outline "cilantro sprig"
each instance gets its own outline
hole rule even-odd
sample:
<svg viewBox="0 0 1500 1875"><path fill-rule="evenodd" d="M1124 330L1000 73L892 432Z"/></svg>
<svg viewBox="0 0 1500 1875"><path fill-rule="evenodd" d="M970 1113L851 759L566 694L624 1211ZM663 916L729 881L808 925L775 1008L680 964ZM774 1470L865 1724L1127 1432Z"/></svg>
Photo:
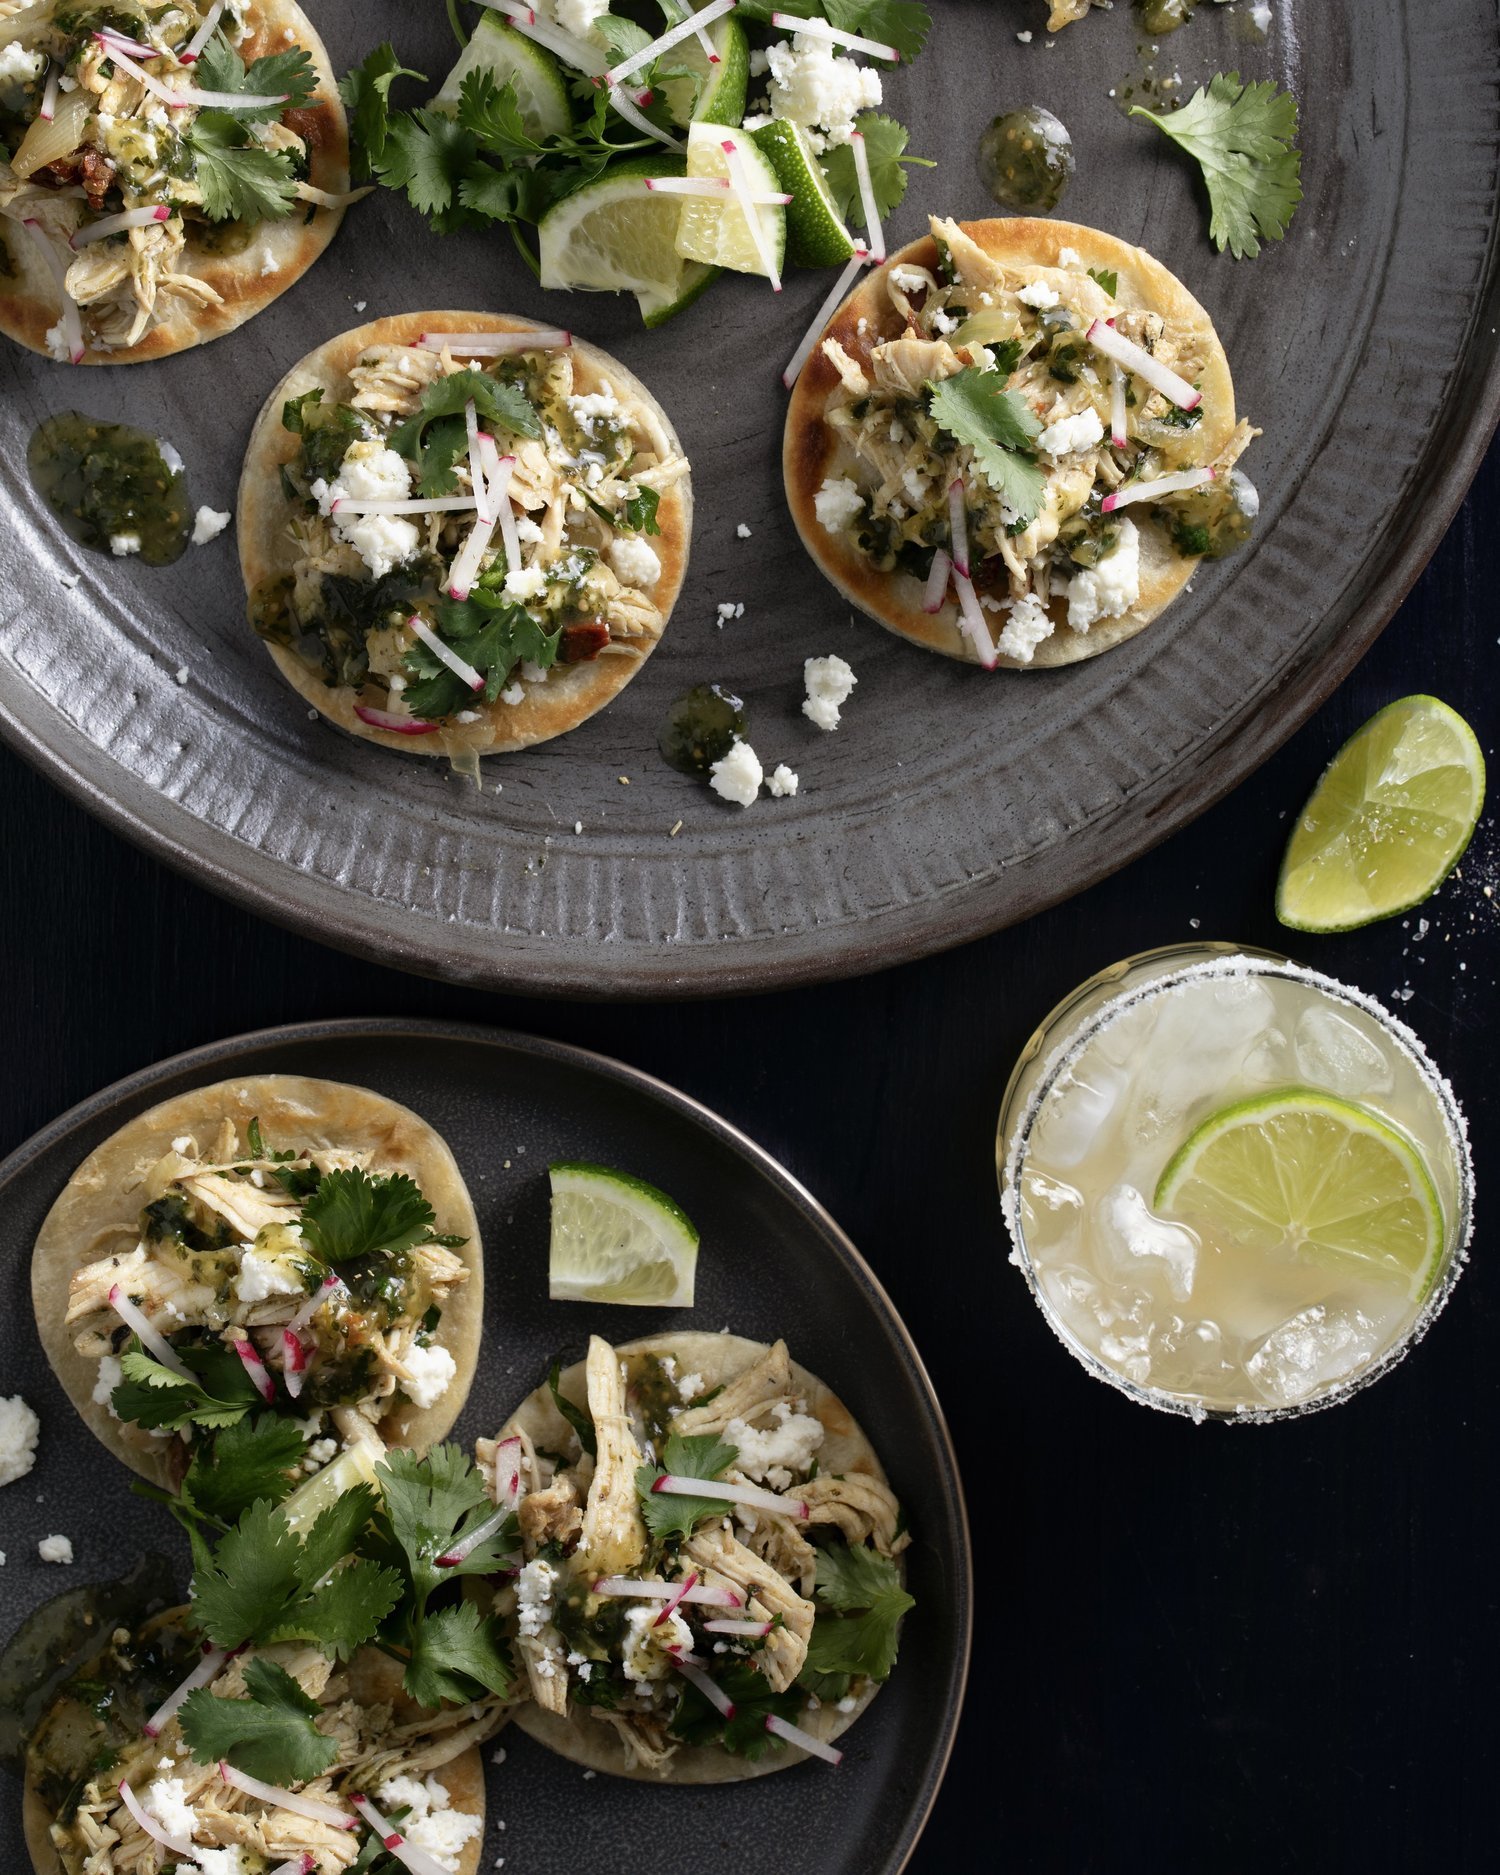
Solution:
<svg viewBox="0 0 1500 1875"><path fill-rule="evenodd" d="M226 107L244 123L278 120L285 112L305 106L317 88L318 75L309 51L299 45L255 59L248 67L221 31L214 34L199 55L194 76L194 85L217 92L273 96L280 101L270 105L233 104Z"/></svg>
<svg viewBox="0 0 1500 1875"><path fill-rule="evenodd" d="M394 1255L423 1243L436 1243L454 1247L466 1240L434 1233L435 1211L415 1182L404 1174L370 1175L358 1167L326 1173L302 1205L301 1227L304 1240L322 1262L332 1265L357 1257Z"/></svg>
<svg viewBox="0 0 1500 1875"><path fill-rule="evenodd" d="M272 152L254 141L241 118L225 110L210 108L199 111L183 137L193 160L193 175L201 193L204 212L212 220L232 219L248 224L287 216L296 202L294 166L290 152Z"/></svg>
<svg viewBox="0 0 1500 1875"><path fill-rule="evenodd" d="M895 1562L866 1546L836 1542L818 1550L814 1594L817 1612L800 1683L821 1699L845 1698L856 1675L879 1682L887 1678L897 1658L900 1621L916 1603L903 1586Z"/></svg>
<svg viewBox="0 0 1500 1875"><path fill-rule="evenodd" d="M772 1714L791 1722L798 1720L804 1696L795 1686L781 1693L773 1691L767 1678L754 1666L741 1660L716 1671L713 1676L721 1691L733 1702L733 1716L726 1719L692 1683L685 1683L668 1730L685 1743L696 1745L717 1744L731 1752L753 1761L781 1747L781 1741L766 1729L765 1719Z"/></svg>
<svg viewBox="0 0 1500 1875"><path fill-rule="evenodd" d="M1196 160L1202 171L1210 202L1210 236L1221 253L1227 245L1235 259L1257 256L1261 240L1281 240L1302 197L1300 151L1294 146L1299 124L1296 99L1268 81L1242 82L1238 72L1218 73L1179 108L1162 116L1135 105L1128 114L1149 121Z"/></svg>
<svg viewBox="0 0 1500 1875"><path fill-rule="evenodd" d="M193 1378L185 1379L144 1352L134 1336L121 1357L122 1380L114 1389L110 1400L120 1419L154 1431L217 1430L235 1425L262 1401L239 1356L222 1346L179 1346L174 1350Z"/></svg>
<svg viewBox="0 0 1500 1875"><path fill-rule="evenodd" d="M502 567L486 574L463 601L439 600L433 625L437 635L485 677L479 700L492 703L509 683L516 667L524 660L549 669L556 661L562 630L547 631L522 604L506 599L497 588L506 570ZM420 717L442 717L474 704L477 695L420 639L409 648L403 664L409 681L404 695L409 708Z"/></svg>
<svg viewBox="0 0 1500 1875"><path fill-rule="evenodd" d="M702 1497L660 1493L655 1490L656 1479L669 1474L703 1480L708 1486L738 1459L738 1449L713 1435L671 1435L665 1442L663 1466L642 1466L636 1470L636 1487L643 1521L656 1543L686 1540L700 1521L712 1515L723 1515L733 1508L727 1500L714 1497L708 1488Z"/></svg>
<svg viewBox="0 0 1500 1875"><path fill-rule="evenodd" d="M188 1696L178 1715L183 1735L195 1760L207 1764L224 1759L243 1772L280 1786L303 1783L324 1773L337 1758L337 1742L317 1730L314 1721L322 1709L281 1665L257 1656L244 1664L244 1698L223 1698L203 1686Z"/></svg>
<svg viewBox="0 0 1500 1875"><path fill-rule="evenodd" d="M932 160L906 155L909 133L905 126L887 116L875 113L863 113L856 121L856 127L863 132L877 207L882 217L891 214L904 198L907 186L906 166L936 167ZM836 146L823 160L822 165L830 190L840 214L846 218L859 213L861 194L851 145Z"/></svg>
<svg viewBox="0 0 1500 1875"><path fill-rule="evenodd" d="M970 367L930 387L928 402L932 418L958 442L969 445L977 469L1016 517L1016 526L1029 525L1040 509L1045 480L1030 448L1042 430L1038 419L1020 396L1005 389L1002 373Z"/></svg>
<svg viewBox="0 0 1500 1875"><path fill-rule="evenodd" d="M433 496L452 493L457 485L451 470L468 445L463 412L471 399L482 422L533 440L541 435L541 421L522 388L478 369L467 369L436 379L423 390L417 411L391 432L389 446L416 465L418 493Z"/></svg>

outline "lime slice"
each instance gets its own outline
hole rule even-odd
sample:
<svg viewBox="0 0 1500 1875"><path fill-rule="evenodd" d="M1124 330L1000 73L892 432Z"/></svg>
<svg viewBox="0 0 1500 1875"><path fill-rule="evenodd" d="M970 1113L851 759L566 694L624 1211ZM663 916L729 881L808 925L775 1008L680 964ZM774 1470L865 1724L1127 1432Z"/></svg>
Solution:
<svg viewBox="0 0 1500 1875"><path fill-rule="evenodd" d="M1419 1300L1433 1284L1442 1257L1445 1232L1441 1204L1425 1164L1405 1135L1362 1106L1307 1089L1291 1088L1231 1105L1202 1123L1169 1162L1156 1188L1154 1209L1185 1222L1200 1220L1211 1230L1255 1252L1291 1248L1306 1259L1399 1284Z"/></svg>
<svg viewBox="0 0 1500 1875"><path fill-rule="evenodd" d="M559 200L542 217L538 230L541 286L552 289L635 292L645 313L674 310L704 286L675 247L682 197L650 194L643 185L647 177L682 174L681 162L668 157L639 157L613 165L594 181Z"/></svg>
<svg viewBox="0 0 1500 1875"><path fill-rule="evenodd" d="M699 1234L677 1204L666 1194L631 1175L585 1163L560 1163L549 1167L552 1189L549 1294L552 1299L688 1307L692 1305Z"/></svg>
<svg viewBox="0 0 1500 1875"><path fill-rule="evenodd" d="M764 277L768 274L744 210L732 191L726 191L723 201L681 197L681 215L676 238L676 251L683 258ZM687 174L698 179L728 178L729 168L718 127L696 122L689 128ZM758 195L777 193L780 188L773 168L750 137L742 134L737 141L749 187ZM787 234L786 210L778 205L752 209L759 217L767 242L779 266L785 253Z"/></svg>
<svg viewBox="0 0 1500 1875"><path fill-rule="evenodd" d="M1301 813L1287 847L1278 884L1276 912L1283 925L1310 932L1343 932L1410 909L1433 894L1463 855L1483 807L1486 765L1478 742L1466 721L1440 699L1418 694L1390 704L1365 723L1335 756Z"/></svg>
<svg viewBox="0 0 1500 1875"><path fill-rule="evenodd" d="M369 1442L362 1442L347 1448L295 1490L283 1502L281 1507L293 1531L297 1533L310 1526L324 1510L346 1492L364 1482L379 1489L375 1468L381 1456L380 1446Z"/></svg>
<svg viewBox="0 0 1500 1875"><path fill-rule="evenodd" d="M640 305L644 324L651 329L662 326L697 300L711 283L720 276L722 269L694 262L684 264L681 289L673 300L664 304L649 294L638 293L637 298Z"/></svg>
<svg viewBox="0 0 1500 1875"><path fill-rule="evenodd" d="M689 38L664 56L664 67L687 71L691 77L661 77L657 82L675 124L684 128L692 121L737 126L744 116L748 81L748 44L743 27L731 14L711 24L706 32L720 59L712 64L696 37Z"/></svg>
<svg viewBox="0 0 1500 1875"><path fill-rule="evenodd" d="M434 99L435 108L453 110L458 104L464 79L474 70L489 70L498 86L513 84L523 126L529 135L539 140L567 131L572 121L567 85L558 62L547 50L525 37L492 12L485 12L477 22L471 38Z"/></svg>
<svg viewBox="0 0 1500 1875"><path fill-rule="evenodd" d="M776 173L780 189L793 197L787 211L787 254L794 265L809 267L842 266L853 254L856 245L834 202L821 166L800 125L776 119L750 132L755 142Z"/></svg>

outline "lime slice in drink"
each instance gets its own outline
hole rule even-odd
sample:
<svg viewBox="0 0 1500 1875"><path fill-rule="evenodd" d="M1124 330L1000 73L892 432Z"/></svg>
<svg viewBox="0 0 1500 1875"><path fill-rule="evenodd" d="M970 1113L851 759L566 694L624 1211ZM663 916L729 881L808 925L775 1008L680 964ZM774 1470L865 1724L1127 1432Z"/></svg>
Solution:
<svg viewBox="0 0 1500 1875"><path fill-rule="evenodd" d="M1441 1204L1427 1168L1409 1140L1377 1115L1355 1104L1308 1089L1291 1088L1231 1105L1202 1123L1169 1162L1156 1188L1154 1207L1158 1212L1222 1235L1251 1250L1270 1252L1289 1247L1306 1259L1402 1285L1415 1300L1425 1295L1437 1275L1445 1241Z"/></svg>
<svg viewBox="0 0 1500 1875"><path fill-rule="evenodd" d="M610 166L599 178L557 201L542 217L538 230L541 285L553 289L635 292L646 311L675 307L697 282L675 245L683 197L651 194L644 186L648 177L682 174L681 162L668 157L639 157Z"/></svg>
<svg viewBox="0 0 1500 1875"><path fill-rule="evenodd" d="M284 1500L281 1507L293 1531L300 1532L309 1527L324 1510L346 1492L363 1483L379 1489L375 1467L382 1455L380 1446L372 1442L362 1442L347 1448L325 1466L310 1477Z"/></svg>
<svg viewBox="0 0 1500 1875"><path fill-rule="evenodd" d="M1465 852L1482 808L1485 789L1485 762L1478 742L1465 720L1439 699L1418 694L1390 704L1365 723L1335 756L1301 813L1287 847L1278 884L1276 910L1282 924L1312 933L1350 930L1410 909L1433 894Z"/></svg>
<svg viewBox="0 0 1500 1875"><path fill-rule="evenodd" d="M464 79L473 71L486 70L492 75L497 86L512 84L522 122L527 133L538 140L558 134L570 127L572 120L567 85L558 62L549 52L521 34L493 12L485 11L477 21L472 36L434 99L435 108L453 110L458 104Z"/></svg>
<svg viewBox="0 0 1500 1875"><path fill-rule="evenodd" d="M852 255L856 245L835 204L821 166L800 125L776 119L750 132L758 148L771 164L781 190L793 197L787 211L787 254L794 265L809 267L842 266Z"/></svg>
<svg viewBox="0 0 1500 1875"><path fill-rule="evenodd" d="M681 197L681 216L676 237L676 252L686 259L765 277L768 273L744 210L732 190L725 190L723 201ZM687 173L696 179L728 179L729 167L718 127L696 122L689 129ZM774 170L748 134L736 138L745 177L755 195L775 194L780 190ZM779 205L751 209L758 217L768 245L779 266L785 254L787 233L786 210Z"/></svg>
<svg viewBox="0 0 1500 1875"><path fill-rule="evenodd" d="M658 87L667 102L673 123L684 128L692 121L735 126L743 119L748 83L748 45L743 27L732 14L715 21L706 30L719 62L712 63L697 38L691 37L663 56L664 70L686 71L691 77L660 77Z"/></svg>
<svg viewBox="0 0 1500 1875"><path fill-rule="evenodd" d="M552 1299L663 1306L692 1307L699 1234L671 1197L629 1174L585 1163L558 1163L549 1168L552 1189L549 1294Z"/></svg>

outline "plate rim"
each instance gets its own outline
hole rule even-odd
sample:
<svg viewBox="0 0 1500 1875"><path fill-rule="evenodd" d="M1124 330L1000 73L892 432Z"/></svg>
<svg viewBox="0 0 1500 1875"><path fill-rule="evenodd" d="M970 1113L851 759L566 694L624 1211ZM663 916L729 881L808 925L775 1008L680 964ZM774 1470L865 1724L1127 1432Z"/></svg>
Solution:
<svg viewBox="0 0 1500 1875"><path fill-rule="evenodd" d="M888 1875L901 1875L916 1850L947 1777L962 1720L972 1661L974 1617L974 1562L972 1533L962 1473L947 1416L921 1351L880 1277L826 1206L767 1149L704 1102L641 1068L576 1044L491 1025L439 1018L391 1016L343 1016L273 1025L194 1045L134 1070L88 1095L33 1132L0 1160L0 1203L14 1180L118 1103L149 1092L157 1083L256 1049L339 1040L390 1040L406 1037L492 1047L581 1069L648 1096L728 1146L808 1212L869 1291L901 1343L929 1409L941 1453L950 1476L959 1537L955 1563L962 1604L952 1698L946 1707L946 1736L930 1770L919 1810L909 1815L910 1836L899 1861L887 1864Z"/></svg>

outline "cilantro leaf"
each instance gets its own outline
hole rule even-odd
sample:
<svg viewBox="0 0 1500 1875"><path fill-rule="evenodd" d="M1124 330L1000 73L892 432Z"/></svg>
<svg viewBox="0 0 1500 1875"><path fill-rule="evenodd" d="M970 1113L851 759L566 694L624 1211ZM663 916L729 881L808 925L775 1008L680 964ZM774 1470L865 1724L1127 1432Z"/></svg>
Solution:
<svg viewBox="0 0 1500 1875"><path fill-rule="evenodd" d="M326 1174L304 1204L301 1221L303 1236L321 1261L330 1264L365 1255L399 1253L427 1240L436 1216L419 1187L406 1174L370 1175L357 1167Z"/></svg>
<svg viewBox="0 0 1500 1875"><path fill-rule="evenodd" d="M803 1695L795 1686L782 1693L774 1692L765 1676L749 1662L738 1661L713 1673L713 1679L734 1704L734 1717L726 1719L692 1683L685 1684L668 1729L673 1736L693 1745L717 1744L752 1761L779 1747L781 1742L764 1727L770 1713L795 1723L801 1710Z"/></svg>
<svg viewBox="0 0 1500 1875"><path fill-rule="evenodd" d="M504 1648L503 1630L495 1618L484 1619L473 1603L459 1602L423 1620L414 1637L411 1660L405 1676L405 1690L422 1705L434 1709L445 1699L463 1705L488 1692L504 1696L510 1689L514 1675Z"/></svg>
<svg viewBox="0 0 1500 1875"><path fill-rule="evenodd" d="M215 1433L211 1444L197 1449L182 1484L182 1496L203 1516L233 1524L257 1498L276 1504L293 1488L293 1471L305 1453L306 1439L296 1423L271 1411L247 1416Z"/></svg>
<svg viewBox="0 0 1500 1875"><path fill-rule="evenodd" d="M435 380L424 389L417 411L391 432L390 446L409 459L420 454L424 429L436 419L449 416L462 416L467 402L473 399L478 417L532 440L541 436L541 421L522 388L477 369L461 370Z"/></svg>
<svg viewBox="0 0 1500 1875"><path fill-rule="evenodd" d="M269 106L232 105L224 107L244 122L279 120L283 113L305 105L316 89L319 78L310 53L299 45L254 60L248 68L221 32L216 32L199 55L193 81L204 89L223 92L270 95L280 100Z"/></svg>
<svg viewBox="0 0 1500 1875"><path fill-rule="evenodd" d="M305 1782L322 1774L335 1760L338 1748L334 1740L318 1732L313 1722L322 1709L283 1667L257 1656L244 1665L245 1698L223 1698L205 1686L190 1694L177 1715L193 1758L201 1764L225 1760L247 1774L283 1787Z"/></svg>
<svg viewBox="0 0 1500 1875"><path fill-rule="evenodd" d="M514 1527L505 1523L456 1564L440 1569L436 1561L495 1511L480 1474L458 1445L443 1443L421 1460L405 1450L394 1449L377 1470L384 1503L383 1524L402 1556L417 1597L416 1615L419 1620L427 1598L438 1585L468 1575L493 1575L504 1566L515 1539Z"/></svg>
<svg viewBox="0 0 1500 1875"><path fill-rule="evenodd" d="M887 217L903 200L908 182L904 165L935 166L930 160L905 155L910 135L905 126L884 115L866 112L857 119L857 128L864 133L872 183L879 214ZM846 218L859 213L861 198L851 145L841 145L822 159L825 176L839 212Z"/></svg>
<svg viewBox="0 0 1500 1875"><path fill-rule="evenodd" d="M643 484L636 484L619 514L612 518L616 526L622 530L657 535L661 532L657 519L660 497L658 491Z"/></svg>
<svg viewBox="0 0 1500 1875"><path fill-rule="evenodd" d="M682 1436L673 1433L666 1442L662 1467L642 1466L636 1470L636 1484L642 1518L654 1541L687 1540L696 1524L710 1515L722 1515L732 1508L727 1501L707 1493L702 1497L659 1493L654 1489L656 1479L668 1474L714 1480L738 1458L738 1449L712 1434Z"/></svg>
<svg viewBox="0 0 1500 1875"><path fill-rule="evenodd" d="M283 1514L266 1501L253 1503L217 1546L211 1566L195 1569L192 1586L194 1624L218 1647L234 1649L268 1632L276 1625L297 1588L300 1545Z"/></svg>
<svg viewBox="0 0 1500 1875"><path fill-rule="evenodd" d="M437 604L434 628L439 636L486 678L481 698L492 703L507 684L516 666L525 659L547 669L555 662L561 631L547 632L523 605L479 584L465 601L442 600ZM409 680L405 698L417 715L439 718L474 703L474 694L428 646L417 640L409 649L403 664Z"/></svg>
<svg viewBox="0 0 1500 1875"><path fill-rule="evenodd" d="M835 1543L817 1551L815 1597L820 1606L810 1639L804 1676L863 1676L879 1682L887 1677L897 1657L900 1621L916 1603L903 1586L895 1563L869 1547Z"/></svg>
<svg viewBox="0 0 1500 1875"><path fill-rule="evenodd" d="M554 1405L578 1438L582 1452L589 1456L597 1456L597 1444L593 1420L586 1407L580 1408L562 1393L560 1385L561 1362L559 1358L554 1360L549 1371L548 1384Z"/></svg>
<svg viewBox="0 0 1500 1875"><path fill-rule="evenodd" d="M360 66L350 71L339 85L340 95L349 113L354 180L368 180L372 164L383 155L388 131L391 87L400 76L425 82L425 75L402 65L392 46L386 42L371 52Z"/></svg>
<svg viewBox="0 0 1500 1875"><path fill-rule="evenodd" d="M1211 204L1210 236L1221 253L1227 245L1235 259L1257 256L1261 239L1281 240L1301 198L1300 152L1293 143L1299 126L1296 98L1278 91L1271 81L1242 82L1238 72L1218 73L1179 108L1162 116L1135 105L1129 115L1145 118L1185 150L1200 164Z"/></svg>
<svg viewBox="0 0 1500 1875"><path fill-rule="evenodd" d="M218 1429L235 1424L261 1400L242 1363L234 1355L216 1359L224 1350L180 1348L175 1351L196 1377L187 1381L143 1352L134 1337L121 1359L122 1381L112 1392L111 1401L120 1418L152 1430Z"/></svg>
<svg viewBox="0 0 1500 1875"><path fill-rule="evenodd" d="M1030 523L1040 508L1044 486L1043 474L1026 447L1041 433L1039 421L1020 396L1005 389L1003 374L970 367L930 387L928 401L932 418L959 442L970 446L976 467L1023 526Z"/></svg>
<svg viewBox="0 0 1500 1875"><path fill-rule="evenodd" d="M233 219L246 224L288 216L296 200L293 164L290 152L271 152L253 141L239 119L223 109L200 110L183 139L193 159L193 175L202 195L204 212L213 220Z"/></svg>
<svg viewBox="0 0 1500 1875"><path fill-rule="evenodd" d="M317 1517L302 1539L300 1553L296 1562L296 1578L304 1590L313 1591L342 1558L354 1550L360 1536L378 1508L378 1495L369 1484L360 1484L344 1492Z"/></svg>
<svg viewBox="0 0 1500 1875"><path fill-rule="evenodd" d="M413 207L430 218L437 232L449 232L476 224L474 215L463 207L459 187L466 177L482 170L477 137L445 112L425 107L390 120L380 155L369 158L372 171L387 186L404 189Z"/></svg>
<svg viewBox="0 0 1500 1875"><path fill-rule="evenodd" d="M927 7L916 0L823 0L823 13L831 25L892 46L906 63L918 57L924 48L932 23Z"/></svg>
<svg viewBox="0 0 1500 1875"><path fill-rule="evenodd" d="M382 1623L399 1603L406 1587L398 1571L365 1558L355 1558L336 1568L310 1592L293 1602L264 1637L269 1642L300 1640L316 1646L328 1657L347 1661L361 1646L375 1637Z"/></svg>
<svg viewBox="0 0 1500 1875"><path fill-rule="evenodd" d="M1117 296L1118 286L1118 275L1116 270L1088 268L1088 275L1112 298Z"/></svg>

